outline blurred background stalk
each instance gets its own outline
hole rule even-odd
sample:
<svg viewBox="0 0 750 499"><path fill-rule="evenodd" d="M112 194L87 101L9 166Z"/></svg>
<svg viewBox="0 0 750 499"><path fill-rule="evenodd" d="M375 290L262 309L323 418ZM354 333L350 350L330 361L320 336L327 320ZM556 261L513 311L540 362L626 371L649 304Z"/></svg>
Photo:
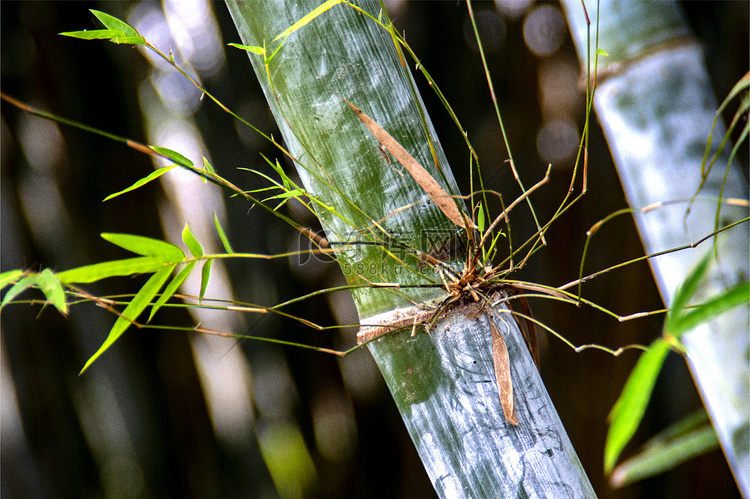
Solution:
<svg viewBox="0 0 750 499"><path fill-rule="evenodd" d="M740 163L747 158L738 158L728 167L731 139L705 181L698 201L688 207L688 202L699 190L702 183L701 166L718 106L704 61L704 50L691 31L677 2L603 0L586 4L593 25L599 21L599 47L610 55L599 58L595 107L630 206L637 209L659 202L679 201L644 214L636 210L635 219L646 253L650 254L696 242L715 230L716 210L720 209L720 228L748 216L747 207L717 205L719 198L748 199L747 178L743 175ZM750 358L749 303L724 314L683 336L686 358L736 480L745 497L750 496ZM719 259L712 266L709 281L699 293L704 301L748 279L750 275L748 223L719 235L716 250ZM664 302L668 307L676 290L697 262L708 252L714 252L710 239L696 249L663 255L649 261ZM563 0L580 61L584 67L587 59L587 29L579 0ZM720 118L717 127L713 130L711 158L727 132ZM732 110L738 106L736 101L728 107ZM735 50L730 44L722 50Z"/></svg>

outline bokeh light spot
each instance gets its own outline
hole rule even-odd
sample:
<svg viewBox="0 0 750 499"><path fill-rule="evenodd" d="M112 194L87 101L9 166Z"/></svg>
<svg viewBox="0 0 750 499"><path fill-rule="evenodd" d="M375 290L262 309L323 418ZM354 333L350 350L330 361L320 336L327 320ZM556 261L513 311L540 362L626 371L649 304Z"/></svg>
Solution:
<svg viewBox="0 0 750 499"><path fill-rule="evenodd" d="M537 55L542 57L551 55L558 50L564 40L566 32L566 28L565 21L562 14L559 9L549 5L542 5L532 10L527 16L524 22L523 28L524 38L529 49Z"/></svg>

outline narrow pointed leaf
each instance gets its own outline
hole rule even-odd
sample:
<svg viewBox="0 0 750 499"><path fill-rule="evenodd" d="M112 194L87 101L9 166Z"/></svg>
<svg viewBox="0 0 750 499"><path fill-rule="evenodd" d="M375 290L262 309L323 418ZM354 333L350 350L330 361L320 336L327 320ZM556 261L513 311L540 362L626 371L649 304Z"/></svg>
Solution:
<svg viewBox="0 0 750 499"><path fill-rule="evenodd" d="M670 323L682 314L683 310L698 288L702 279L706 274L712 255L709 251L696 266L692 270L676 291L675 294L665 328L670 333L671 329Z"/></svg>
<svg viewBox="0 0 750 499"><path fill-rule="evenodd" d="M93 9L89 9L105 27L111 30L118 30L124 33L124 36L133 37L138 37L139 35L137 31L132 26L109 14Z"/></svg>
<svg viewBox="0 0 750 499"><path fill-rule="evenodd" d="M655 341L639 359L627 381L620 396L614 406L610 415L610 425L605 445L605 472L610 473L618 459L619 455L635 433L643 417L657 378L666 357L670 349L669 344L661 338Z"/></svg>
<svg viewBox="0 0 750 499"><path fill-rule="evenodd" d="M176 263L182 261L185 257L184 252L178 247L166 242L143 236L114 233L101 233L102 238L114 244L139 255L154 257L164 263Z"/></svg>
<svg viewBox="0 0 750 499"><path fill-rule="evenodd" d="M10 288L3 298L1 306L5 306L6 304L11 302L14 298L27 289L32 286L36 284L39 274L33 274L27 276L23 278Z"/></svg>
<svg viewBox="0 0 750 499"><path fill-rule="evenodd" d="M183 242L185 243L192 255L196 258L201 258L203 255L203 251L202 247L193 234L188 224L186 224L183 230L182 235Z"/></svg>
<svg viewBox="0 0 750 499"><path fill-rule="evenodd" d="M124 37L116 37L109 40L114 43L121 44L144 45L146 42L145 38L140 36L128 36Z"/></svg>
<svg viewBox="0 0 750 499"><path fill-rule="evenodd" d="M483 233L484 232L485 224L485 216L484 209L482 203L479 203L478 207L477 208L477 226L479 231Z"/></svg>
<svg viewBox="0 0 750 499"><path fill-rule="evenodd" d="M156 146L149 146L149 148L158 153L168 158L174 162L182 166L191 167L193 166L193 162L181 154L173 150L167 148Z"/></svg>
<svg viewBox="0 0 750 499"><path fill-rule="evenodd" d="M228 45L236 48L254 53L262 55L265 54L265 50L263 47L255 46L245 45L234 43L228 43Z"/></svg>
<svg viewBox="0 0 750 499"><path fill-rule="evenodd" d="M270 161L265 155L261 154L261 155L268 165L278 174L281 179L283 183L284 188L288 190L297 189L298 187L294 181L289 177L280 164L277 159L275 162ZM251 170L258 175L264 177L275 185L279 186L278 182L259 171Z"/></svg>
<svg viewBox="0 0 750 499"><path fill-rule="evenodd" d="M276 199L280 199L287 200L291 198L297 198L305 194L305 190L297 188L293 190L284 192L264 199L263 202ZM277 207L274 209L278 209L278 205Z"/></svg>
<svg viewBox="0 0 750 499"><path fill-rule="evenodd" d="M76 268L61 272L57 274L57 279L64 283L89 283L98 281L106 278L118 276L126 276L154 272L165 263L160 259L146 256L138 257L99 263Z"/></svg>
<svg viewBox="0 0 750 499"><path fill-rule="evenodd" d="M640 448L644 450L655 447L667 445L671 441L687 433L698 429L710 423L708 415L705 409L701 408L673 423L655 435L649 438Z"/></svg>
<svg viewBox="0 0 750 499"><path fill-rule="evenodd" d="M490 318L490 324L492 332L492 343L494 370L500 399L506 421L513 425L518 425L516 417L513 395L513 388L510 369L510 363L507 346L492 318Z"/></svg>
<svg viewBox="0 0 750 499"><path fill-rule="evenodd" d="M105 29L99 30L90 30L78 31L62 32L58 35L87 40L100 39L104 39L108 40L113 38L126 36L124 32L119 30Z"/></svg>
<svg viewBox="0 0 750 499"><path fill-rule="evenodd" d="M502 232L498 232L494 237L489 247L489 249L487 249L487 255L491 258L497 242L498 241L500 236L504 234Z"/></svg>
<svg viewBox="0 0 750 499"><path fill-rule="evenodd" d="M291 26L276 37L274 41L287 36L301 28L332 7L340 3L343 3L344 0L328 0L296 22Z"/></svg>
<svg viewBox="0 0 750 499"><path fill-rule="evenodd" d="M24 276L25 272L19 269L7 271L0 274L0 289L4 288L10 284L16 281L21 277Z"/></svg>
<svg viewBox="0 0 750 499"><path fill-rule="evenodd" d="M209 161L203 156L204 167L204 171L210 174L215 174L215 170ZM202 176L201 179L204 184L206 184L207 180L205 176Z"/></svg>
<svg viewBox="0 0 750 499"><path fill-rule="evenodd" d="M220 223L217 217L214 212L213 218L215 226L220 239L224 248L227 253L234 253L234 252L225 233L225 232Z"/></svg>
<svg viewBox="0 0 750 499"><path fill-rule="evenodd" d="M161 268L147 281L124 310L121 316L117 319L106 340L93 356L88 360L79 374L83 374L93 362L103 354L128 328L140 315L159 291L175 267L176 265L172 264Z"/></svg>
<svg viewBox="0 0 750 499"><path fill-rule="evenodd" d="M669 326L669 332L676 337L680 337L683 334L693 329L700 324L711 320L722 313L740 305L746 305L750 304L750 283L745 282L700 305L699 307L688 312L670 321Z"/></svg>
<svg viewBox="0 0 750 499"><path fill-rule="evenodd" d="M154 305L149 316L148 321L150 321L156 313L174 294L190 273L196 264L196 261L192 261L183 267L180 271L170 282L164 290L160 297Z"/></svg>
<svg viewBox="0 0 750 499"><path fill-rule="evenodd" d="M50 269L44 269L38 278L36 283L47 299L61 314L66 315L68 314L68 307L65 298L65 292L60 281Z"/></svg>
<svg viewBox="0 0 750 499"><path fill-rule="evenodd" d="M107 201L111 199L136 189L158 178L172 169L177 165L173 164L162 168L157 169L147 176L139 180L127 188L112 194L106 197L103 201Z"/></svg>
<svg viewBox="0 0 750 499"><path fill-rule="evenodd" d="M696 427L691 427L656 444L644 446L643 450L631 458L623 462L615 468L610 479L611 487L618 488L660 474L672 469L693 458L719 448L719 442L714 429L705 417L705 423ZM682 424L681 420L676 424ZM655 438L660 438L660 434Z"/></svg>
<svg viewBox="0 0 750 499"><path fill-rule="evenodd" d="M199 301L202 301L206 291L210 277L210 273L213 259L208 259L204 264L202 269L201 286L200 290Z"/></svg>

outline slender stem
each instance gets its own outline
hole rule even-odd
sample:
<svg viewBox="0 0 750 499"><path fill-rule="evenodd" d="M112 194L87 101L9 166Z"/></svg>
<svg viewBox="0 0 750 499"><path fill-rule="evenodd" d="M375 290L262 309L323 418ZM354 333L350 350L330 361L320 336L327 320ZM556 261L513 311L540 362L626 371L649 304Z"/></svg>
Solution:
<svg viewBox="0 0 750 499"><path fill-rule="evenodd" d="M499 108L493 85L491 76L484 52L476 23L472 6L471 0L467 0L467 7L471 21L480 56L486 77L491 98L504 142L509 158L509 162L516 181L523 192L526 191L516 169L511 150ZM529 198L525 198L532 214L542 244L547 245L536 214Z"/></svg>

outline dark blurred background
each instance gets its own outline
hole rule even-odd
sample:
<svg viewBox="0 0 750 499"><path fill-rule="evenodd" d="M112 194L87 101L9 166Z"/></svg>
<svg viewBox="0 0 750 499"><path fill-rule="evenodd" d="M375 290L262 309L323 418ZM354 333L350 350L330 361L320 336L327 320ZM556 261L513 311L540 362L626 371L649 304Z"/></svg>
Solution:
<svg viewBox="0 0 750 499"><path fill-rule="evenodd" d="M362 349L345 358L250 340L221 339L195 333L131 329L80 378L80 368L102 343L115 317L89 302L73 306L67 320L50 307L12 305L2 312L2 493L4 497L430 497L435 495L370 354ZM100 28L89 8L102 10L129 22L164 52L169 51L222 102L265 132L279 136L244 52L225 46L239 40L223 2L0 2L2 92L43 109L125 137L178 150L200 165L204 155L224 177L246 190L268 186L241 167L268 171L259 153L284 161L269 143L237 123L167 67L143 56L143 49L60 37L57 32ZM18 268L62 270L128 255L99 237L102 232L132 233L179 242L179 232L187 221L207 248L220 249L211 220L213 212L221 219L236 252L280 253L297 247L297 233L267 214L179 172L112 201L100 201L154 170L151 159L121 144L25 114L2 103L2 271ZM527 187L541 178L548 163L553 163L552 182L532 198L542 221L552 216L569 185L575 149L584 117L578 65L558 4L528 1L475 3L475 7L515 162ZM666 474L617 491L610 490L602 473L606 418L639 354L633 350L616 357L594 349L576 353L552 336L542 336L542 376L599 497L739 497L721 451L712 452ZM488 188L502 191L506 200L517 195L464 4L453 1L395 1L388 2L390 15L450 101L479 154ZM538 253L519 278L557 286L576 279L587 228L608 214L626 206L600 130L592 126L587 195L548 232L549 247ZM335 263L231 261L216 266L208 296L269 305L344 282ZM748 2L684 2L685 15L705 48L707 63L719 102L748 68ZM344 349L354 344L356 328L315 332L294 321L265 315L163 309L154 320L163 325L196 326ZM542 300L532 303L535 316L576 344L597 343L613 348L632 343L648 344L661 332L661 316L621 324L605 314ZM663 307L646 264L638 264L592 281L583 295L622 315ZM666 363L636 443L701 406L683 359L673 353ZM620 217L606 226L594 240L586 261L590 272L643 254L630 217ZM468 157L461 135L424 81L415 76L462 191L469 192ZM351 297L336 294L309 299L287 311L323 325L356 323ZM84 287L100 297L134 292L145 280L118 278ZM512 221L519 241L529 221L520 209ZM290 206L287 213L314 229L315 219Z"/></svg>

